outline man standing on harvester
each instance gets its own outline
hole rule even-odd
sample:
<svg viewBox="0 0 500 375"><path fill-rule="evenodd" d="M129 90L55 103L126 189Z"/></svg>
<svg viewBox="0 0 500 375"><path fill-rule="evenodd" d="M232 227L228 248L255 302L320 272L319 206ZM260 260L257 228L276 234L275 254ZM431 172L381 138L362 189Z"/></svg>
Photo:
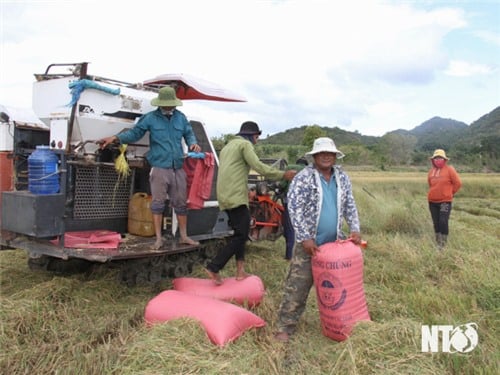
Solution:
<svg viewBox="0 0 500 375"><path fill-rule="evenodd" d="M187 236L187 187L186 174L183 168L184 156L182 145L183 138L189 150L195 152L200 152L201 148L198 144L190 123L182 112L175 108L183 103L176 97L175 90L168 86L159 90L158 96L151 101L152 105L159 108L142 116L133 128L124 132L97 141L102 149L109 144L116 142L123 144L132 143L140 139L149 131L150 149L147 155L147 160L151 166L150 179L150 185L152 196L151 210L153 214L153 218L156 240L152 247L153 251L161 248L163 244L162 229L162 217L165 207L165 201L169 198L178 220L180 237L179 243L193 245L200 244Z"/></svg>

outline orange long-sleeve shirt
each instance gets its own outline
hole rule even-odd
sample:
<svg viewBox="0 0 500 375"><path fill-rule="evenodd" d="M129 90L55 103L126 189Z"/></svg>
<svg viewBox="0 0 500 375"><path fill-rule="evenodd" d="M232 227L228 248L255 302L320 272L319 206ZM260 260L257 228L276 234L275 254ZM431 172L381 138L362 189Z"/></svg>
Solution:
<svg viewBox="0 0 500 375"><path fill-rule="evenodd" d="M453 200L453 196L458 192L462 184L459 176L453 166L445 165L444 167L440 168L433 167L428 173L428 183L429 187L428 196L428 201L436 203L446 202L450 202Z"/></svg>

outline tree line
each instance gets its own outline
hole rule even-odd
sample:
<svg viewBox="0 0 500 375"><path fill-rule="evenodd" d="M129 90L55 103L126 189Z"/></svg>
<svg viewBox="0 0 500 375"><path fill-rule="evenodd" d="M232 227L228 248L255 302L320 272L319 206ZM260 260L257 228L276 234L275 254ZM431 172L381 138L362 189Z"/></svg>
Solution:
<svg viewBox="0 0 500 375"><path fill-rule="evenodd" d="M475 172L500 172L500 135L488 133L475 138L474 142L469 140L465 142L466 137L458 138L450 144L450 134L447 138L439 139L428 134L417 135L407 131L396 131L388 133L381 137L371 137L363 136L356 132L350 132L337 128L322 127L315 124L288 130L278 135L268 137L258 142L255 148L259 157L267 159L285 158L289 164L293 164L307 152L311 150L314 138L327 136L333 138L339 148L346 156L342 161L342 165L359 166L366 166L382 170L394 168L416 168L429 166L429 158L436 148L443 148L452 161L454 166L458 166L462 171ZM212 138L215 149L218 153L233 135L224 135Z"/></svg>

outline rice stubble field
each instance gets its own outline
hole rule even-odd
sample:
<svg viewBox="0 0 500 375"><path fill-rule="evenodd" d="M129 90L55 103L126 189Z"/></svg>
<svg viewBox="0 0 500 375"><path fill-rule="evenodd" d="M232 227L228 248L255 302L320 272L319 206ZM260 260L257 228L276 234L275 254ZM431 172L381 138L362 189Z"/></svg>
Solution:
<svg viewBox="0 0 500 375"><path fill-rule="evenodd" d="M247 253L247 271L259 276L265 285L266 293L261 304L252 311L266 321L266 327L245 332L240 338L220 348L209 341L203 329L195 320L183 319L148 327L144 323L144 309L149 300L164 290L172 288L171 279L152 285L126 286L119 282L116 269L103 266L94 267L90 273L66 275L28 270L26 253L20 250L0 251L0 373L6 374L317 374L500 374L500 267L498 247L500 236L500 174L461 174L463 186L453 203L448 244L444 252L437 249L426 199L426 174L422 172L409 173L348 171L352 181L361 221L363 238L369 243L364 252L364 285L371 321L359 323L348 340L339 343L322 335L315 292L311 290L307 307L292 341L285 345L273 339L276 316L289 263L284 259L285 247L284 240L249 243ZM422 325L450 325L454 327L472 322L477 324L478 344L470 353L421 352ZM227 277L235 275L235 265L232 260L221 274ZM196 265L191 276L205 278L202 265Z"/></svg>

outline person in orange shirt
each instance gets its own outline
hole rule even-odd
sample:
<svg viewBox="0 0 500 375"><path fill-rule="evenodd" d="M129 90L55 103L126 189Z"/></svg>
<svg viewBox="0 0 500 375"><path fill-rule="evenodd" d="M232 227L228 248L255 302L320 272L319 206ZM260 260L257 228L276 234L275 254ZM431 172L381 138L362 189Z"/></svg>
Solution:
<svg viewBox="0 0 500 375"><path fill-rule="evenodd" d="M453 166L447 164L449 159L443 149L436 149L433 155L430 159L433 167L428 171L428 181L429 189L427 197L428 197L429 207L433 223L436 241L439 249L443 250L446 244L449 232L449 226L448 224L452 206L452 200L461 187L462 183L458 174Z"/></svg>

